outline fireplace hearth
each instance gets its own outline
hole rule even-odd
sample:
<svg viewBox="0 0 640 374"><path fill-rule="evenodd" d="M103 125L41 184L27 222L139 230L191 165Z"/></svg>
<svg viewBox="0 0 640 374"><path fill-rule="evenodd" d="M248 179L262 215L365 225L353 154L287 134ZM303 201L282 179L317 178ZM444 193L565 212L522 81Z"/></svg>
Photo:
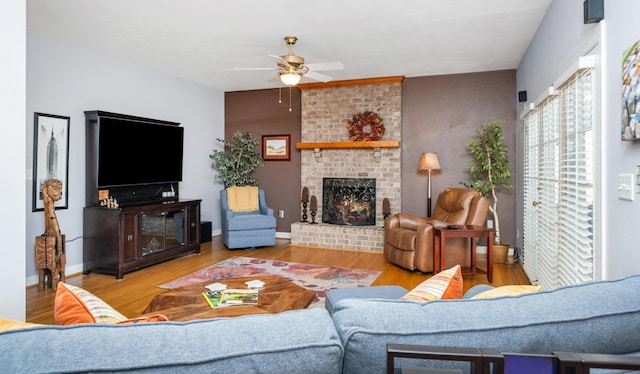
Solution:
<svg viewBox="0 0 640 374"><path fill-rule="evenodd" d="M376 213L375 209L376 201L376 178L323 178L322 222L339 225L362 226L375 225Z"/></svg>

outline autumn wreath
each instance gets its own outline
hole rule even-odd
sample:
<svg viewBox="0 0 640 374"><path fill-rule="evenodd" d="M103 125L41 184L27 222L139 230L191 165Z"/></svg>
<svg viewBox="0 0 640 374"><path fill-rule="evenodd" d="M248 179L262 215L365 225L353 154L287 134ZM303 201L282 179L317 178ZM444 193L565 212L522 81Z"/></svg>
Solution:
<svg viewBox="0 0 640 374"><path fill-rule="evenodd" d="M382 120L377 113L369 111L364 112L355 114L351 120L349 120L346 126L349 130L349 136L352 141L376 141L381 139L386 131Z"/></svg>

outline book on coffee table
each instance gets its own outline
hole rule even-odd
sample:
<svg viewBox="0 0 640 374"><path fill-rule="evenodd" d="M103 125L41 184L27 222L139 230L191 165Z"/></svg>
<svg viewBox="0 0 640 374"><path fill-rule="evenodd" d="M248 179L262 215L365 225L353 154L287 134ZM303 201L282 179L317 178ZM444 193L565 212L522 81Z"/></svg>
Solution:
<svg viewBox="0 0 640 374"><path fill-rule="evenodd" d="M233 305L258 305L258 289L228 289L222 291L222 295L221 297L220 304Z"/></svg>
<svg viewBox="0 0 640 374"><path fill-rule="evenodd" d="M258 305L258 290L254 289L227 289L220 291L207 291L202 293L203 297L212 308L216 308L235 305Z"/></svg>
<svg viewBox="0 0 640 374"><path fill-rule="evenodd" d="M211 307L211 308L215 308L219 306L222 295L222 291L207 291L202 293L202 294L204 298Z"/></svg>

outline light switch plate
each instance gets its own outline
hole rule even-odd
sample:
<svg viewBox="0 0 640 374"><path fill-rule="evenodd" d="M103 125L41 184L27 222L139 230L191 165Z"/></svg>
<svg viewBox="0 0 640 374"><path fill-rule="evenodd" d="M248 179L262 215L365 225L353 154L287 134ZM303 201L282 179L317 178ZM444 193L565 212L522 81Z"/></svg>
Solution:
<svg viewBox="0 0 640 374"><path fill-rule="evenodd" d="M640 164L638 165L637 166L636 184L636 193L639 193L640 195Z"/></svg>
<svg viewBox="0 0 640 374"><path fill-rule="evenodd" d="M618 174L618 184L617 188L618 192L618 198L621 200L625 200L634 201L634 174Z"/></svg>

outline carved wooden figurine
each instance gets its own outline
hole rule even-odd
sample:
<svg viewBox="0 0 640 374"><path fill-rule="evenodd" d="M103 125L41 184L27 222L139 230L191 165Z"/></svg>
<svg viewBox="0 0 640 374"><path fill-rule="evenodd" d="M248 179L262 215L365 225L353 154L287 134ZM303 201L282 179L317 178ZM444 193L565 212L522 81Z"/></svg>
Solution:
<svg viewBox="0 0 640 374"><path fill-rule="evenodd" d="M383 200L383 217L384 219L388 218L391 214L390 202L388 198L385 197Z"/></svg>
<svg viewBox="0 0 640 374"><path fill-rule="evenodd" d="M315 195L313 195L311 196L310 205L311 217L312 219L311 224L316 224L315 219L317 212L317 199Z"/></svg>
<svg viewBox="0 0 640 374"><path fill-rule="evenodd" d="M42 188L41 193L44 205L45 223L45 231L43 235L36 237L35 252L36 265L39 275L38 289L43 290L48 286L55 290L57 289L57 284L65 279L66 254L65 253L65 236L61 234L57 218L55 212L55 201L61 200L61 194L62 186L60 181L55 179L50 179L45 182Z"/></svg>
<svg viewBox="0 0 640 374"><path fill-rule="evenodd" d="M301 222L308 222L307 219L308 218L307 213L307 206L309 199L309 194L308 187L305 186L304 188L303 186L301 200L303 208L302 211L302 217Z"/></svg>

